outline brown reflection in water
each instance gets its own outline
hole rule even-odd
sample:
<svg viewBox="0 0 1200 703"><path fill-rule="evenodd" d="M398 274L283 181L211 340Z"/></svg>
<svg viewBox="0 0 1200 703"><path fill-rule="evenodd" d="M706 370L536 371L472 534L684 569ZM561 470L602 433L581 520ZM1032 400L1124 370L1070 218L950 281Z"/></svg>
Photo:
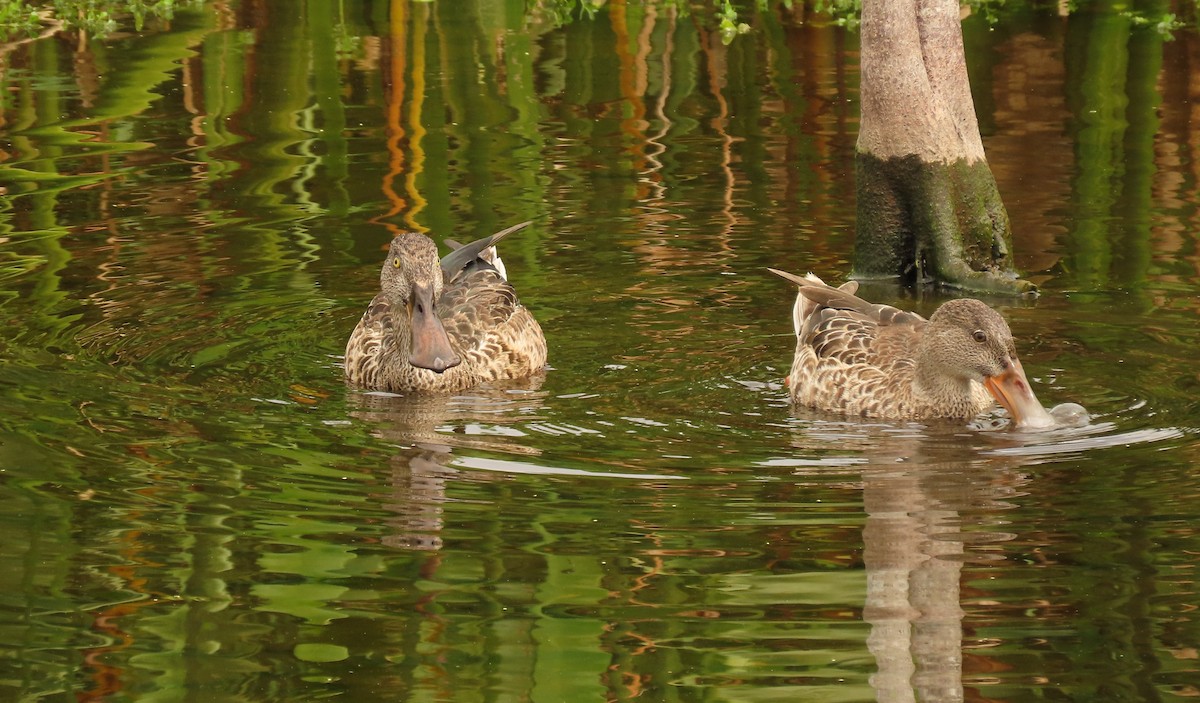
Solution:
<svg viewBox="0 0 1200 703"><path fill-rule="evenodd" d="M127 690L131 684L127 668L113 662L125 661L123 654L137 651L139 645L138 622L161 608L164 603L179 602L175 593L165 593L154 587L153 571L164 567L153 555L156 549L152 544L154 538L141 529L131 528L120 532L117 552L123 561L104 569L114 582L120 584L120 589L138 597L84 611L91 617L91 629L107 640L105 644L80 649L84 679L88 681L87 688L76 693L75 698L79 703L107 701ZM164 500L160 486L152 486L135 492L154 501ZM124 518L131 525L140 525L148 514L132 509ZM155 462L141 445L130 445L129 452L146 461Z"/></svg>
<svg viewBox="0 0 1200 703"><path fill-rule="evenodd" d="M809 450L826 447L843 453L848 449L861 451L867 463L861 473L862 498L866 517L862 535L867 587L863 618L872 627L866 645L876 660L877 672L869 679L879 703L905 703L916 700L950 703L964 700L964 612L960 603L964 563L991 559L984 545L1012 539L1011 533L967 531L974 523L971 515L984 506L990 511L1014 507L1010 502L1027 480L1018 462L992 457L981 459L972 449L965 453L954 436L925 437L920 429L903 432L883 423L814 423L796 438L797 445ZM972 668L988 667L984 657L974 656Z"/></svg>
<svg viewBox="0 0 1200 703"><path fill-rule="evenodd" d="M424 170L424 148L421 142L426 130L421 126L421 114L425 98L425 37L429 20L428 5L393 0L389 16L392 30L388 42L387 74L383 80L386 90L386 147L388 155L388 168L380 187L390 205L390 210L371 220L386 227L395 235L405 230L389 220L403 213L406 226L415 231L425 231L416 222L416 216L427 202L415 185ZM413 26L411 52L412 64L410 76L408 42L410 21ZM411 98L406 105L407 87L410 80L412 84ZM412 151L412 162L408 163L405 155L406 147ZM411 21L406 10L411 8Z"/></svg>
<svg viewBox="0 0 1200 703"><path fill-rule="evenodd" d="M633 154L631 167L638 175L638 206L618 241L636 255L640 266L637 281L623 293L635 301L630 317L647 338L647 345L619 358L636 364L686 352L705 322L703 309L738 309L747 306L746 252L762 250L781 254L799 250L807 265L838 257L843 242L828 233L841 225L853 192L853 179L828 166L853 151L855 122L852 94L856 68L843 31L800 24L797 18L784 18L780 29L787 48L733 55L716 32L678 22L674 8L665 8L660 16L649 7L636 38L615 43L620 59L622 99L630 105L633 116L621 122ZM666 167L658 155L681 148L671 142L671 116L666 108L672 89L672 67L690 60L701 63L693 68L705 79L702 99L710 148L694 152L713 155L701 187L687 178L689 166ZM675 32L695 32L699 57L675 56ZM730 71L756 62L764 65L768 85L759 86ZM706 218L702 231L681 212L688 204L708 210L716 207L721 215ZM749 316L744 323L724 321L748 339L757 335L762 327ZM711 282L702 299L695 296L695 285L673 275L705 275ZM772 222L746 240L753 220L769 209ZM718 352L735 355L741 351L708 349L701 363L727 364ZM622 38L626 19L614 10L613 27ZM655 31L656 22L666 24L664 32Z"/></svg>
<svg viewBox="0 0 1200 703"><path fill-rule="evenodd" d="M450 465L456 449L467 448L527 456L537 456L538 450L507 439L502 433L482 434L536 419L547 394L540 392L544 374L532 378L474 390L459 396L399 396L348 392L346 401L356 408L351 416L374 424L374 436L398 445L387 463L386 483L375 498L395 516L387 521L391 531L380 542L390 548L431 553L421 564L420 578L433 582L456 579L453 566L448 569L442 555L445 507L455 480L461 480L464 471ZM412 637L396 638L403 643L395 656L398 690L429 689L438 700L454 698L460 679L471 675L446 664L465 648L438 602L439 590L420 595L410 608L422 624L411 629ZM535 638L524 623L498 629L517 648L535 648ZM472 472L472 480L506 481L508 477L501 473ZM524 671L514 674L523 680L532 680L532 672ZM419 659L422 664L411 672L410 663Z"/></svg>
<svg viewBox="0 0 1200 703"><path fill-rule="evenodd" d="M645 143L652 147L633 165L639 176L637 233L656 235L633 247L647 264L644 273L651 276L687 267L718 271L734 268L739 242L733 238L761 212L747 204L749 199L771 213L771 220L793 224L764 227L759 236L771 239L782 251L801 247L807 260L828 258L840 243L836 237L814 236L797 245L797 230L822 232L844 225L846 203L852 201L853 179L837 168L826 168L853 151L855 123L853 104L854 53L846 51L844 32L785 21L780 29L788 46L769 51L747 50L735 57L717 34L698 26L679 31L696 31L702 65L694 67L705 79L706 135L717 143L699 154L716 153L701 191L693 185L673 182L682 174L667 171L656 157L671 147L671 120L664 108L671 91L672 64L685 59L674 57L675 12L671 9L662 47L650 47L652 14L638 37L639 52L621 65L634 75L622 81L623 89L639 89L623 97L632 104L638 119L624 121L623 131L634 138L639 156ZM679 213L680 206L689 203L711 210L713 201L719 202L720 222L708 218L709 231L696 232ZM650 123L644 119L651 61L657 69L661 86L652 111L660 130L649 135ZM768 85L760 86L729 73L732 64L763 63ZM656 185L650 192L640 187L648 182Z"/></svg>
<svg viewBox="0 0 1200 703"><path fill-rule="evenodd" d="M1200 39L1192 32L1181 32L1149 51L1161 51L1161 66L1156 66L1152 55L1134 55L1150 45L1143 38L1122 36L1125 42L1106 51L1129 53L1130 69L1110 91L1090 90L1084 95L1101 106L1108 101L1123 106L1102 125L1113 141L1112 171L1101 192L1114 199L1102 214L1103 240L1125 259L1137 259L1142 236L1155 265L1143 270L1135 267L1128 283L1136 283L1148 274L1156 281L1171 284L1188 283L1177 274L1182 261L1188 279L1200 275L1195 233L1200 229L1200 201L1197 196L1200 173L1200 134L1194 127L1200 116ZM1071 251L1070 232L1095 204L1096 192L1076 192L1072 183L1097 175L1086 170L1097 165L1084 157L1100 147L1080 142L1070 131L1096 117L1093 111L1073 115L1067 100L1071 79L1064 55L1065 34L1070 23L1086 21L1073 16L1066 22L1042 22L1037 30L1014 34L995 48L1000 61L981 80L994 107L995 133L984 137L989 160L1013 225L1015 252L1019 269L1032 273L1052 271L1064 256L1077 256L1081 252ZM1152 141L1152 153L1139 151L1143 139ZM1137 73L1138 68L1153 72L1147 76ZM1076 66L1074 71L1086 73L1087 67ZM1152 87L1140 82L1152 79Z"/></svg>
<svg viewBox="0 0 1200 703"><path fill-rule="evenodd" d="M872 625L867 645L876 659L878 670L871 680L880 702L913 701L914 688L920 701L962 701L962 610L959 605L959 580L963 542L951 538L956 529L946 525L957 517L955 511L944 507L928 493L917 470L865 476L862 495L867 516L863 531L864 557L867 574L867 597L862 617Z"/></svg>
<svg viewBox="0 0 1200 703"><path fill-rule="evenodd" d="M1163 44L1163 67L1157 88L1162 100L1159 109L1159 133L1155 142L1155 172L1153 180L1153 198L1164 210L1154 218L1153 248L1155 259L1188 262L1188 271L1192 277L1200 277L1200 254L1196 245L1196 234L1200 229L1200 199L1197 185L1200 181L1200 131L1195 128L1200 122L1200 37L1188 31ZM1163 280L1174 283L1179 281L1176 276L1164 275Z"/></svg>
<svg viewBox="0 0 1200 703"><path fill-rule="evenodd" d="M642 27L635 41L630 40L628 29L629 23L626 16L626 4L617 2L612 5L608 13L611 27L616 37L613 47L618 58L618 81L620 96L626 107L625 113L629 116L620 119L620 131L628 137L628 150L633 162L632 169L639 174L644 172L648 161L645 148L649 141L645 133L649 125L645 120L648 76L647 59L651 52L650 38L655 26L657 13L652 6L647 8ZM637 196L639 200L646 197L645 184L639 181Z"/></svg>
<svg viewBox="0 0 1200 703"><path fill-rule="evenodd" d="M376 425L373 436L400 445L389 461L388 491L378 496L385 508L397 516L389 522L394 532L381 540L386 545L397 548L428 551L441 550L448 487L462 471L450 465L455 448L468 448L526 456L535 456L540 453L537 449L505 439L501 434L467 434L531 421L542 407L546 394L539 392L545 374L495 387L477 389L461 396L403 396L357 393L347 394L348 402L357 407L352 416ZM504 480L503 474L494 474L496 480Z"/></svg>
<svg viewBox="0 0 1200 703"><path fill-rule="evenodd" d="M18 49L55 35L62 31L63 21L51 17L43 20L46 24L38 35L0 44L0 79L4 79L11 64L11 58ZM0 108L0 128L10 127L10 121L6 111ZM86 92L87 87L82 81L80 86L86 100L91 95ZM89 52L83 59L84 66L90 66L91 56ZM95 71L85 68L82 72L95 74ZM0 162L4 154L0 151Z"/></svg>
<svg viewBox="0 0 1200 703"><path fill-rule="evenodd" d="M839 259L845 256L843 240L827 235L833 228L845 225L850 216L846 205L853 206L855 195L852 160L858 131L858 53L848 33L812 24L785 25L785 40L790 58L788 66L795 92L782 94L779 109L782 117L796 123L788 130L783 152L775 156L788 172L781 195L774 207L787 214L790 222L810 222L822 236L812 236L803 243L805 256L822 260ZM779 246L790 246L795 233L783 228ZM763 109L771 111L771 103L767 102Z"/></svg>
<svg viewBox="0 0 1200 703"><path fill-rule="evenodd" d="M1065 70L1061 37L1022 33L1014 36L996 50L1003 57L989 77L995 110L991 117L996 126L996 133L985 138L988 159L1012 223L1016 263L1021 271L1038 272L1050 270L1059 260L1057 241L1066 233L1061 223L1053 223L1054 212L1062 210L1071 198L1071 181L1075 165L1072 140L1066 135L1066 125L1070 119L1064 91Z"/></svg>

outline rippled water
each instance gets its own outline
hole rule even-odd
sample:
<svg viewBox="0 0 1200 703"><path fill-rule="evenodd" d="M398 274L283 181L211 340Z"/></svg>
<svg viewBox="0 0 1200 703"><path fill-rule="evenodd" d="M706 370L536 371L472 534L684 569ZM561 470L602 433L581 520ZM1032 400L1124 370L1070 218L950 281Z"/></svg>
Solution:
<svg viewBox="0 0 1200 703"><path fill-rule="evenodd" d="M992 299L1010 321L1029 377L1044 404L1079 402L1093 415L1086 427L1018 432L998 413L967 424L867 422L789 408L780 382L790 362L790 288L764 267L844 277L854 244L853 153L857 115L856 35L800 12L747 12L755 30L724 47L706 17L618 2L559 26L546 13L484 2L302 4L285 14L274 3L214 4L182 9L171 22L85 45L51 39L20 46L3 63L0 231L0 700L490 700L1155 701L1197 695L1197 503L1197 304L1200 294L1191 74L1200 46L1190 29L1168 42L1119 8L1086 3L1069 16L1010 8L993 27L975 16L964 25L984 139L1015 228L1019 263L1044 292L1036 302ZM411 398L349 390L341 382L340 353L374 289L387 241L403 228L466 240L527 218L535 225L504 243L510 277L547 332L552 364L544 377L447 398ZM873 286L870 296L930 313L941 297Z"/></svg>

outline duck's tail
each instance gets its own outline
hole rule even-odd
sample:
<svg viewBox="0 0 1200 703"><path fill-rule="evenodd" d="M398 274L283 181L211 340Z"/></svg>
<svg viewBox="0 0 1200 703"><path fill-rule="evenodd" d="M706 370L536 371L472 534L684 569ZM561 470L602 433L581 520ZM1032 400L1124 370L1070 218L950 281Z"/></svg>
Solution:
<svg viewBox="0 0 1200 703"><path fill-rule="evenodd" d="M858 281L848 281L835 289L825 284L823 280L811 272L807 273L803 278L777 269L769 268L771 272L785 279L797 284L800 288L793 306L792 315L793 326L795 334L799 338L805 325L805 321L824 304L805 295L805 290L820 289L838 290L853 296L858 288Z"/></svg>
<svg viewBox="0 0 1200 703"><path fill-rule="evenodd" d="M527 221L510 227L496 233L463 245L451 239L444 240L454 251L442 258L441 263L445 280L449 281L464 268L477 259L481 259L497 270L500 275L507 280L507 274L505 266L498 254L496 247L496 243L506 236L527 227L533 221Z"/></svg>
<svg viewBox="0 0 1200 703"><path fill-rule="evenodd" d="M496 246L492 246L487 248L480 253L480 257L492 265L503 278L507 281L507 272L504 263L498 253Z"/></svg>

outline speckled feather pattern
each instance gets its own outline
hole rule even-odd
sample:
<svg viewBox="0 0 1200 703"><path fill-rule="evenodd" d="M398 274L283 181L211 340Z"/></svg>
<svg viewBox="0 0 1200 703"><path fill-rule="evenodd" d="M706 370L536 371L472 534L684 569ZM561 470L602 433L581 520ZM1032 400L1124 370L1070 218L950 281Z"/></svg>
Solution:
<svg viewBox="0 0 1200 703"><path fill-rule="evenodd" d="M919 315L889 306L869 303L853 295L858 286L852 282L839 289L827 286L811 273L802 285L794 309L794 322L797 333L795 355L787 381L791 401L799 405L847 414L895 419L970 418L993 406L994 401L980 382L963 378L938 378L936 383L923 384L918 378L919 362L936 373L941 362L935 358L921 359L920 342L930 323Z"/></svg>
<svg viewBox="0 0 1200 703"><path fill-rule="evenodd" d="M348 383L362 388L395 392L451 393L488 382L526 377L541 370L546 365L547 349L542 330L529 310L521 304L515 290L495 268L480 259L471 263L444 283L436 303L437 314L461 363L440 373L409 364L411 332L406 304L390 298L386 290L376 295L351 335L346 347L345 372ZM427 275L441 277L441 273L430 270Z"/></svg>

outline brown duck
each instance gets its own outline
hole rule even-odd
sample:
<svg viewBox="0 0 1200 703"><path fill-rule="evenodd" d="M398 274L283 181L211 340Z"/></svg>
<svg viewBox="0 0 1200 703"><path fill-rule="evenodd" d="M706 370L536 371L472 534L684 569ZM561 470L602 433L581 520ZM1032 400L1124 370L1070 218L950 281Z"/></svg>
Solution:
<svg viewBox="0 0 1200 703"><path fill-rule="evenodd" d="M1016 353L1011 331L1001 315L978 299L954 299L941 305L928 320L914 313L860 299L855 294L858 284L852 281L834 289L811 273L804 278L777 269L768 269L800 287L792 313L797 342L793 364L786 380L793 403L823 410L889 419L971 418L1000 403L1018 426L1044 427L1055 423L1032 391Z"/></svg>
<svg viewBox="0 0 1200 703"><path fill-rule="evenodd" d="M548 351L541 328L505 278L503 265L493 247L500 239L531 224L527 221L459 248L439 260L436 245L426 236L411 232L394 237L380 275L381 287L348 340L345 356L345 377L350 384L367 389L400 392L450 393L490 381L520 378L534 374L544 368Z"/></svg>

